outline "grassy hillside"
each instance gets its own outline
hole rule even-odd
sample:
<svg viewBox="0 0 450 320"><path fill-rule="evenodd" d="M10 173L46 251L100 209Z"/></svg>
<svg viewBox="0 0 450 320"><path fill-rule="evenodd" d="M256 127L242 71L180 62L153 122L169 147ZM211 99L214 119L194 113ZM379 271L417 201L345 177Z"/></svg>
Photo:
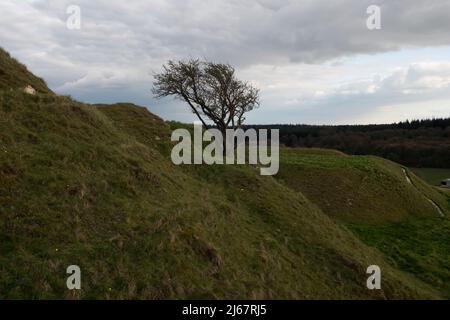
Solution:
<svg viewBox="0 0 450 320"><path fill-rule="evenodd" d="M447 211L449 207L445 196L440 192L425 183L407 169L407 174L413 183L409 183L400 165L381 158L370 156L351 156L325 151L317 151L313 152L309 149L287 148L281 151L281 162L280 171L277 178L290 187L303 193L309 199L316 204L327 214L346 222L371 224L400 221L409 216L424 217L434 217L438 215L436 209L426 198L432 199L443 211Z"/></svg>
<svg viewBox="0 0 450 320"><path fill-rule="evenodd" d="M257 168L246 166L175 166L170 162L169 126L145 109L131 104L103 105L86 105L67 98L43 93L33 96L24 93L19 89L0 89L0 298L83 298L111 299L211 298L370 299L444 298L445 294L415 275L402 271L379 251L366 245L346 227L331 218L302 194L288 187L272 177L260 176ZM82 290L69 292L66 287L66 268L74 263L82 269ZM374 263L382 268L382 290L369 291L366 287L366 267Z"/></svg>
<svg viewBox="0 0 450 320"><path fill-rule="evenodd" d="M1 93L0 120L1 143L0 172L1 243L0 248L0 290L2 298L281 298L389 298L440 297L438 293L420 281L391 267L380 254L364 245L348 231L331 220L301 195L281 185L271 177L261 177L255 168L236 166L177 167L171 164L164 147L157 146L167 140L168 129L162 121L141 108L131 105L87 106L63 97L33 96L10 91ZM373 292L365 288L365 268L370 264L380 264L383 269L383 290ZM83 269L83 290L73 293L65 288L66 266L78 264Z"/></svg>
<svg viewBox="0 0 450 320"><path fill-rule="evenodd" d="M0 48L0 90L11 89L22 89L28 85L30 85L35 88L38 92L43 93L51 93L51 91L46 85L45 81L29 72L25 66L10 56L7 52Z"/></svg>
<svg viewBox="0 0 450 320"><path fill-rule="evenodd" d="M405 221L374 226L360 225L353 225L349 227L367 244L377 248L388 257L392 264L405 271L413 274L434 287L442 291L447 298L450 298L450 217L437 217L425 219L410 218Z"/></svg>
<svg viewBox="0 0 450 320"><path fill-rule="evenodd" d="M393 265L406 272L411 273L442 291L446 296L450 298L450 218L448 214L450 206L450 194L443 189L433 188L421 180L408 169L381 158L362 156L347 156L320 149L289 149L282 150L282 161L280 173L277 177L287 185L304 194L330 216L344 223L365 243L376 248L385 254ZM443 217L428 199L433 200L443 211Z"/></svg>

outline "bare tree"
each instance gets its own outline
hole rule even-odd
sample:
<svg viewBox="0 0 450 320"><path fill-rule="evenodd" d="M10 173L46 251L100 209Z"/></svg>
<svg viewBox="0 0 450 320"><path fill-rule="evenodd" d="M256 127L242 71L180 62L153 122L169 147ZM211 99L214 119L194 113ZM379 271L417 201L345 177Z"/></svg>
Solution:
<svg viewBox="0 0 450 320"><path fill-rule="evenodd" d="M187 102L193 113L198 117L205 127L207 126L205 117L210 119L223 134L227 128L237 128L241 127L245 119L244 114L259 106L259 90L248 83L238 80L235 76L235 69L231 66L227 64L222 64L197 60L190 60L188 61L169 61L163 68L163 72L155 75L155 80L153 90L154 95L158 98L172 95Z"/></svg>

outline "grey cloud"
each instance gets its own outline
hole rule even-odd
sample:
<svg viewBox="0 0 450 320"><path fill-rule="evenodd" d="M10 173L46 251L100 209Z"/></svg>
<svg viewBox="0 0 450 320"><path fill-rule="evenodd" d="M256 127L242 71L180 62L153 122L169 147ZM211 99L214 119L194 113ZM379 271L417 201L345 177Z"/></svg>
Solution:
<svg viewBox="0 0 450 320"><path fill-rule="evenodd" d="M0 33L1 45L30 66L31 70L48 80L49 84L59 92L96 102L112 97L153 104L149 91L152 79L151 75L168 59L199 57L232 63L241 70L260 65L284 66L305 63L320 63L342 57L360 54L373 54L405 48L450 45L448 12L450 12L450 2L445 0L344 0L340 1L310 0L257 0L253 1L223 0L179 0L126 1L112 0L34 0L24 1L2 0L0 4ZM382 8L382 30L370 31L366 28L366 8L374 3ZM65 27L67 5L80 5L82 12L82 30L69 30ZM174 108L162 115L179 114ZM413 70L408 76L414 77Z"/></svg>
<svg viewBox="0 0 450 320"><path fill-rule="evenodd" d="M428 111L432 108L435 101L450 100L450 62L438 62L414 63L405 68L397 70L383 78L377 77L371 79L351 82L331 88L319 95L311 91L306 91L290 101L287 105L281 106L276 101L272 101L268 104L278 106L267 111L274 116L266 115L270 122L278 121L280 113L287 119L296 114L301 114L300 120L306 123L348 123L372 113L381 107L408 104L428 104ZM249 120L256 122L268 122L262 118L254 115ZM450 102L443 114L445 116L450 116ZM411 108L409 118L414 118L414 114L418 111ZM276 99L283 95L280 93L275 95Z"/></svg>
<svg viewBox="0 0 450 320"><path fill-rule="evenodd" d="M362 0L322 1L313 0L299 1L266 0L250 1L225 1L211 0L206 3L200 0L180 1L126 1L48 0L34 2L33 7L43 15L34 21L22 21L2 26L3 33L19 23L31 28L42 23L49 27L43 32L46 38L52 38L54 43L61 47L85 53L76 57L92 62L88 49L103 57L111 56L123 59L146 55L158 60L169 57L202 56L212 59L225 60L241 66L257 63L280 63L288 61L303 62L315 62L353 54L382 52L410 46L450 45L448 34L450 27L448 16L450 2L428 0ZM76 4L81 7L83 15L83 30L72 33L63 27L67 16L64 9L70 4ZM366 28L366 8L373 3L382 7L382 30L370 31ZM50 17L61 22L49 24L43 17ZM15 38L26 37L25 33L18 32ZM17 15L20 20L32 17Z"/></svg>

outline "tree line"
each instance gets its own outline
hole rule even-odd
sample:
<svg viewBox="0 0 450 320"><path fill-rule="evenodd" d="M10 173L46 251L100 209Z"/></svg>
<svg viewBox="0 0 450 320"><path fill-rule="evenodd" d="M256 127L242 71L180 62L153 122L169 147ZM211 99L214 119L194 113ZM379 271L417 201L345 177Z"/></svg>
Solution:
<svg viewBox="0 0 450 320"><path fill-rule="evenodd" d="M246 127L274 129L280 129L280 143L289 147L311 147L336 149L349 154L360 155L375 155L389 159L407 166L416 167L450 168L450 118L440 118L436 119L415 120L383 125L341 125L337 126L315 125L252 125Z"/></svg>

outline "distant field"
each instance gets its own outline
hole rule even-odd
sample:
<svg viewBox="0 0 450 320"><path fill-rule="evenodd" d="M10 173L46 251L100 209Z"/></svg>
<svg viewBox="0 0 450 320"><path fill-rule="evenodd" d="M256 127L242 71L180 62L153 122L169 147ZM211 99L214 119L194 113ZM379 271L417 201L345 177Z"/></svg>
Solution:
<svg viewBox="0 0 450 320"><path fill-rule="evenodd" d="M450 178L450 169L432 168L410 168L415 174L427 182L432 185L440 185L442 180L447 179L445 178Z"/></svg>

